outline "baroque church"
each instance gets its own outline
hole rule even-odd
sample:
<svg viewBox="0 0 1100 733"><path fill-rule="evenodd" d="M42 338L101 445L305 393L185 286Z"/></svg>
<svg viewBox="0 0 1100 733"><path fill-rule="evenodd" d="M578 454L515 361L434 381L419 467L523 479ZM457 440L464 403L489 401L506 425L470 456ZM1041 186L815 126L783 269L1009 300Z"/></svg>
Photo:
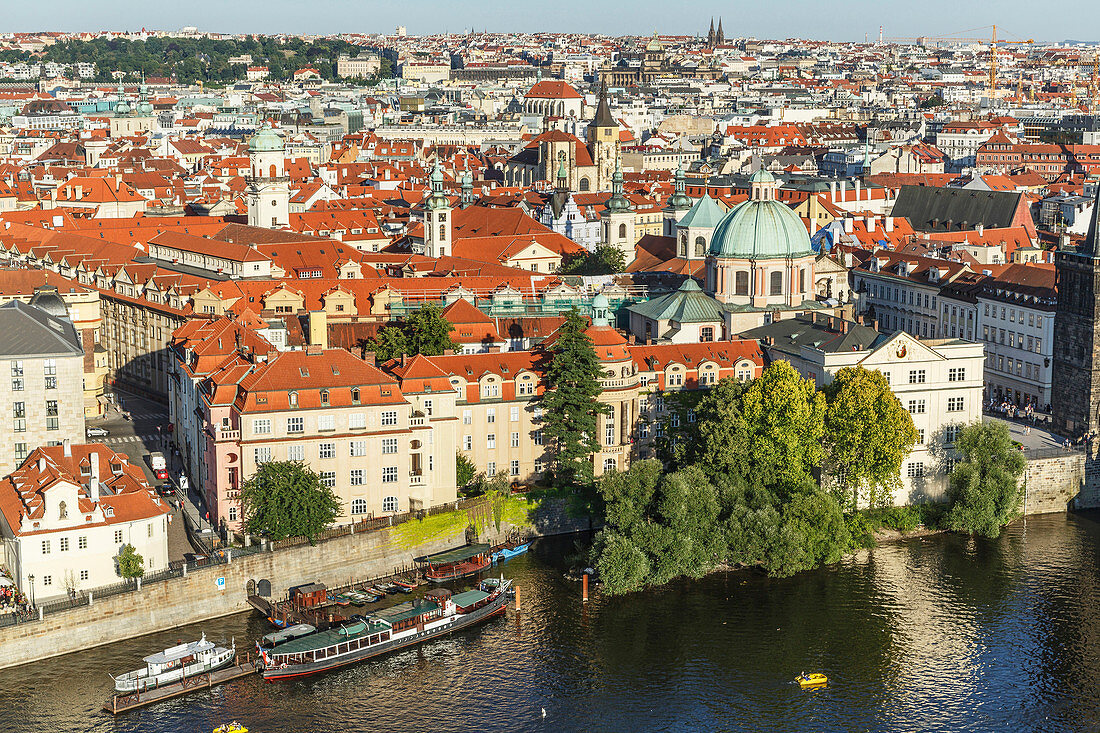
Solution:
<svg viewBox="0 0 1100 733"><path fill-rule="evenodd" d="M616 64L604 64L600 70L600 78L606 85L614 87L625 87L651 84L660 79L673 78L718 79L724 75L721 67L712 62L701 64L683 64L671 58L655 32L639 56L623 55Z"/></svg>

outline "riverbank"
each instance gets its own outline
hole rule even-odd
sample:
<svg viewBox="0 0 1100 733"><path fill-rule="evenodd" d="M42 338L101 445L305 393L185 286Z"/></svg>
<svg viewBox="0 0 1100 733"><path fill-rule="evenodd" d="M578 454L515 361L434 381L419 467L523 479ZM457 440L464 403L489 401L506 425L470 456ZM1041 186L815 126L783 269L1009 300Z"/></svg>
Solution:
<svg viewBox="0 0 1100 733"><path fill-rule="evenodd" d="M523 499L510 498L498 522L491 511L472 514L466 511L447 512L385 528L336 537L313 545L306 544L271 552L260 552L233 558L226 564L190 569L185 576L143 584L140 590L95 600L90 604L44 616L44 620L0 628L0 669L250 610L246 598L267 580L273 598L284 597L289 587L305 582L320 582L330 586L389 575L397 568L412 566L414 558L466 544L466 527L477 526L479 541L501 543L514 529L538 537L587 529L587 520L573 520L551 502L530 505L534 512L520 510Z"/></svg>

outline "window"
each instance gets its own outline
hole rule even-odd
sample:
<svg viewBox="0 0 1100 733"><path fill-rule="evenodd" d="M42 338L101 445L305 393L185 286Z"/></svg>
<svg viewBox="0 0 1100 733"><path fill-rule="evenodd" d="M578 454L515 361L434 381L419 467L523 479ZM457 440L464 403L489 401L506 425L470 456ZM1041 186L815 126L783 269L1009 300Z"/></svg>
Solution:
<svg viewBox="0 0 1100 733"><path fill-rule="evenodd" d="M149 537L153 537L154 531L154 526L152 522L150 522L147 526L147 536Z"/></svg>
<svg viewBox="0 0 1100 733"><path fill-rule="evenodd" d="M86 536L79 536L78 539L78 549L82 550L87 549L88 545L88 540Z"/></svg>
<svg viewBox="0 0 1100 733"><path fill-rule="evenodd" d="M43 372L45 376L56 376L56 361L53 359L45 359L43 363Z"/></svg>
<svg viewBox="0 0 1100 733"><path fill-rule="evenodd" d="M542 446L544 444L543 429L539 429L532 432L532 437L534 445L538 446Z"/></svg>
<svg viewBox="0 0 1100 733"><path fill-rule="evenodd" d="M617 458L606 458L604 461L604 473L612 472L617 470Z"/></svg>
<svg viewBox="0 0 1100 733"><path fill-rule="evenodd" d="M519 406L512 406L510 409L510 421L514 422L519 420Z"/></svg>
<svg viewBox="0 0 1100 733"><path fill-rule="evenodd" d="M384 438L382 441L382 454L396 454L398 451L398 443L397 438Z"/></svg>
<svg viewBox="0 0 1100 733"><path fill-rule="evenodd" d="M287 433L300 433L304 432L304 418L299 416L300 417L291 417L287 419Z"/></svg>
<svg viewBox="0 0 1100 733"><path fill-rule="evenodd" d="M364 429L366 426L365 415L362 413L353 413L348 415L348 421L349 429L353 430ZM383 413L383 425L386 425L385 418L386 413ZM396 412L394 412L394 421L392 424L396 425Z"/></svg>
<svg viewBox="0 0 1100 733"><path fill-rule="evenodd" d="M237 521L238 516L237 513L237 507L231 506L228 511L228 517L229 521L233 522Z"/></svg>
<svg viewBox="0 0 1100 733"><path fill-rule="evenodd" d="M271 434L271 419L254 419L252 423L253 434Z"/></svg>
<svg viewBox="0 0 1100 733"><path fill-rule="evenodd" d="M919 478L924 476L924 462L912 462L908 464L907 471L907 476L911 478Z"/></svg>
<svg viewBox="0 0 1100 733"><path fill-rule="evenodd" d="M957 425L949 425L944 428L944 441L949 444L954 443L957 439L961 429L961 426Z"/></svg>
<svg viewBox="0 0 1100 733"><path fill-rule="evenodd" d="M917 430L918 436L918 444L922 445L925 444L925 430L922 428Z"/></svg>
<svg viewBox="0 0 1100 733"><path fill-rule="evenodd" d="M364 484L364 469L352 469L350 472L350 485L355 486L359 486Z"/></svg>
<svg viewBox="0 0 1100 733"><path fill-rule="evenodd" d="M926 383L926 371L922 369L920 370L909 370L909 383L912 384Z"/></svg>
<svg viewBox="0 0 1100 733"><path fill-rule="evenodd" d="M350 457L361 457L366 455L366 441L362 440L351 441L349 445L350 449Z"/></svg>
<svg viewBox="0 0 1100 733"><path fill-rule="evenodd" d="M486 421L489 423L495 423L495 408L488 408L486 412Z"/></svg>
<svg viewBox="0 0 1100 733"><path fill-rule="evenodd" d="M781 271L773 271L770 275L770 295L782 295L783 281L783 276Z"/></svg>
<svg viewBox="0 0 1100 733"><path fill-rule="evenodd" d="M468 451L472 450L472 435L465 435L463 439L463 446L464 450Z"/></svg>
<svg viewBox="0 0 1100 733"><path fill-rule="evenodd" d="M43 585L46 586L51 586L52 584L52 576L50 575L47 575L43 576Z"/></svg>
<svg viewBox="0 0 1100 733"><path fill-rule="evenodd" d="M486 445L487 449L495 449L495 434L491 433L486 435Z"/></svg>
<svg viewBox="0 0 1100 733"><path fill-rule="evenodd" d="M683 386L683 373L673 372L667 375L667 380L668 386Z"/></svg>
<svg viewBox="0 0 1100 733"><path fill-rule="evenodd" d="M254 448L254 459L257 466L263 463L265 463L271 460L272 450L270 446L265 446L261 447Z"/></svg>
<svg viewBox="0 0 1100 733"><path fill-rule="evenodd" d="M366 499L358 498L351 501L351 514L355 515L362 514L366 514L368 511L368 505Z"/></svg>
<svg viewBox="0 0 1100 733"><path fill-rule="evenodd" d="M908 411L912 414L924 414L926 410L926 403L924 399L918 400L909 400L908 405Z"/></svg>
<svg viewBox="0 0 1100 733"><path fill-rule="evenodd" d="M335 456L335 443L321 443L319 446L319 459L333 459Z"/></svg>
<svg viewBox="0 0 1100 733"><path fill-rule="evenodd" d="M26 432L26 424L25 417L26 411L24 402L13 402L13 426L15 432Z"/></svg>
<svg viewBox="0 0 1100 733"><path fill-rule="evenodd" d="M748 295L749 287L749 273L746 271L739 271L735 273L735 295Z"/></svg>
<svg viewBox="0 0 1100 733"><path fill-rule="evenodd" d="M28 453L28 444L24 442L14 443L14 453L16 460L21 461L27 457Z"/></svg>
<svg viewBox="0 0 1100 733"><path fill-rule="evenodd" d="M298 395L296 391L292 391L288 393L289 406L295 409L298 405Z"/></svg>
<svg viewBox="0 0 1100 733"><path fill-rule="evenodd" d="M472 412L468 409L464 409L462 416L462 423L466 425L472 424Z"/></svg>
<svg viewBox="0 0 1100 733"><path fill-rule="evenodd" d="M534 384L529 377L526 377L517 383L517 394L520 396L529 396L534 394Z"/></svg>
<svg viewBox="0 0 1100 733"><path fill-rule="evenodd" d="M487 464L487 468L486 472L488 477L494 477L496 474L496 462L490 462Z"/></svg>
<svg viewBox="0 0 1100 733"><path fill-rule="evenodd" d="M397 410L388 410L381 413L381 426L397 426Z"/></svg>
<svg viewBox="0 0 1100 733"><path fill-rule="evenodd" d="M319 475L321 485L330 488L334 488L336 484L336 471L322 471Z"/></svg>
<svg viewBox="0 0 1100 733"><path fill-rule="evenodd" d="M59 552L68 552L70 544L69 538L65 537L59 538ZM64 504L64 502L61 503Z"/></svg>
<svg viewBox="0 0 1100 733"><path fill-rule="evenodd" d="M22 378L12 378L12 391L23 391L24 387L24 382Z"/></svg>
<svg viewBox="0 0 1100 733"><path fill-rule="evenodd" d="M289 445L287 448L287 461L304 461L304 446L300 444L295 445Z"/></svg>
<svg viewBox="0 0 1100 733"><path fill-rule="evenodd" d="M57 378L54 376L47 376L44 378L45 382L45 390L53 390L57 389Z"/></svg>
<svg viewBox="0 0 1100 733"><path fill-rule="evenodd" d="M123 534L122 530L116 530L114 533L114 544L121 544L123 541Z"/></svg>
<svg viewBox="0 0 1100 733"><path fill-rule="evenodd" d="M499 385L494 382L488 382L482 386L482 397L491 398L499 397Z"/></svg>
<svg viewBox="0 0 1100 733"><path fill-rule="evenodd" d="M351 392L352 404L360 404L360 392L359 388L353 388Z"/></svg>
<svg viewBox="0 0 1100 733"><path fill-rule="evenodd" d="M615 427L613 422L608 421L605 427L605 445L611 446L615 444Z"/></svg>
<svg viewBox="0 0 1100 733"><path fill-rule="evenodd" d="M398 469L394 465L389 467L383 467L382 472L382 483L393 483L397 482L398 476Z"/></svg>
<svg viewBox="0 0 1100 733"><path fill-rule="evenodd" d="M42 554L47 555L51 553L51 544L50 540L41 540L41 546Z"/></svg>
<svg viewBox="0 0 1100 733"><path fill-rule="evenodd" d="M80 573L80 580L83 581L87 581L89 578L89 571L87 570L81 570Z"/></svg>
<svg viewBox="0 0 1100 733"><path fill-rule="evenodd" d="M965 381L965 367L956 367L954 368L949 368L949 382L956 382Z"/></svg>
<svg viewBox="0 0 1100 733"><path fill-rule="evenodd" d="M335 416L330 414L328 415L319 415L317 419L317 427L318 431L335 431Z"/></svg>
<svg viewBox="0 0 1100 733"><path fill-rule="evenodd" d="M20 377L24 376L23 361L21 360L13 360L11 363L11 377Z"/></svg>
<svg viewBox="0 0 1100 733"><path fill-rule="evenodd" d="M964 397L950 397L947 401L947 412L960 412L964 410Z"/></svg>
<svg viewBox="0 0 1100 733"><path fill-rule="evenodd" d="M399 506L397 497L389 496L382 499L382 510L385 512L399 512Z"/></svg>
<svg viewBox="0 0 1100 733"><path fill-rule="evenodd" d="M329 399L330 395L329 390L323 388L320 392L320 397L322 405L329 405Z"/></svg>

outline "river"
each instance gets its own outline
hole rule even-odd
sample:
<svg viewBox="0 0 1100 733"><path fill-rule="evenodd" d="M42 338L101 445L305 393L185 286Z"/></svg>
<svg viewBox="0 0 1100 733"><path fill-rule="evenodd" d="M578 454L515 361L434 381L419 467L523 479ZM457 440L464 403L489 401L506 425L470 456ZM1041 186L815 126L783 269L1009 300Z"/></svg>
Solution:
<svg viewBox="0 0 1100 733"><path fill-rule="evenodd" d="M522 611L424 646L315 678L272 684L247 678L115 718L98 710L112 688L108 673L139 667L141 656L204 632L214 640L235 638L239 646L271 629L258 614L242 614L0 672L0 719L10 732L113 731L209 731L219 723L238 718L254 733L432 731L1076 731L1100 729L1100 514L1030 518L1013 525L994 542L947 535L907 540L866 551L835 566L785 579L771 579L752 572L723 573L624 598L599 597L582 606L579 584L562 579L563 556L572 550L572 538L541 539L530 553L503 566L521 588ZM803 691L789 681L802 670L826 672L831 680L827 689Z"/></svg>

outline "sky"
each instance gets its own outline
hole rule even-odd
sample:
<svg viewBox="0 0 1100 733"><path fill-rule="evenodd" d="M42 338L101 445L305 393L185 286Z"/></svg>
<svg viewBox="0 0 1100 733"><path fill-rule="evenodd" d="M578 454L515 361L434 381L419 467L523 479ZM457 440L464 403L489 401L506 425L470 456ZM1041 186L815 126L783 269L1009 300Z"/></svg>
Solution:
<svg viewBox="0 0 1100 733"><path fill-rule="evenodd" d="M497 32L528 31L592 32L613 35L649 35L655 30L671 34L706 33L711 17L721 16L726 37L788 38L795 37L835 40L876 39L881 24L886 37L948 35L985 36L994 22L1011 37L1051 41L1076 39L1098 27L1100 7L1094 0L1064 0L1056 3L1057 13L1036 12L1045 4L1029 0L1001 0L996 3L960 0L923 0L917 3L894 0L755 0L745 1L624 0L601 3L578 0L544 0L537 2L490 0L186 0L179 3L160 0L5 0L0 19L0 33L15 31L173 30L192 25L203 31L312 34L392 32L397 25L405 25L410 34L460 32L470 28Z"/></svg>

